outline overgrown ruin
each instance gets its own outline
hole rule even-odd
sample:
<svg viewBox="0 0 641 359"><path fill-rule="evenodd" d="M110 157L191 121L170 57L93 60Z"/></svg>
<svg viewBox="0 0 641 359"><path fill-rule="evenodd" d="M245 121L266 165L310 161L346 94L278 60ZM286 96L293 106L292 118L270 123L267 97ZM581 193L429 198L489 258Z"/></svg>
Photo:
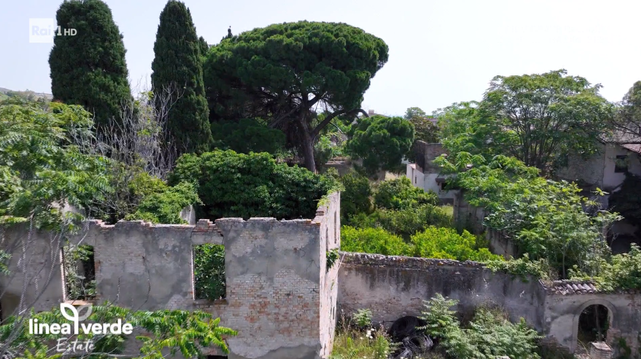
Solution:
<svg viewBox="0 0 641 359"><path fill-rule="evenodd" d="M334 193L319 208L314 219L278 220L271 218L224 218L213 222L202 220L195 225L153 225L139 221L122 221L112 226L96 221L88 222L85 230L72 240L94 247L96 301L110 301L119 306L148 310L168 309L203 310L221 318L221 325L237 330L239 335L227 339L230 350L229 358L301 359L328 357L331 353L336 319L342 311L347 314L356 309L370 308L376 321L388 324L404 315L420 315L425 300L437 293L459 300L458 310L464 314L479 305L490 302L504 307L514 320L524 317L530 325L570 350L576 349L581 315L591 306L600 305L607 309L608 327L606 341L613 347L622 337L633 351L638 350L641 333L641 295L637 293L600 293L592 284L565 281L545 283L532 279L526 281L505 273L494 273L479 263L350 253L343 253L336 264L327 269L327 251L340 248L340 194ZM50 233L40 232L28 241L22 226L5 230L3 248L26 248L28 262L16 254L10 263L11 277L0 277L3 294L1 302L3 320L15 312L22 292L26 302L33 301L35 310L50 310L66 299L60 248L50 246ZM193 247L204 243L222 244L225 248L226 294L224 300L195 300L193 265ZM223 354L213 349L211 356Z"/></svg>

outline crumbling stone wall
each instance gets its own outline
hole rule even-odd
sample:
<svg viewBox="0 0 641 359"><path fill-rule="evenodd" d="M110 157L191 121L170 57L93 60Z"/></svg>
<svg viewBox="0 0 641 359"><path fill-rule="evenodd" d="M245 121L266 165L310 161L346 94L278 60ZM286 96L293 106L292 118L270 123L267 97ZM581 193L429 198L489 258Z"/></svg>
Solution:
<svg viewBox="0 0 641 359"><path fill-rule="evenodd" d="M423 301L432 298L438 293L459 301L457 311L469 317L477 306L484 304L500 305L507 310L513 321L523 317L535 328L542 330L545 296L543 288L533 279L527 283L506 273L493 273L479 263L458 261L351 253L341 253L344 257L339 274L339 308L347 315L365 307L371 310L375 321L388 323L406 315L419 316L424 309Z"/></svg>
<svg viewBox="0 0 641 359"><path fill-rule="evenodd" d="M153 225L141 221L119 222L114 225L105 225L98 221L87 222L85 230L71 241L94 246L97 302L110 301L117 305L139 310L178 309L207 311L220 318L222 325L238 331L238 336L228 338L229 358L263 358L268 359L327 358L332 347L337 291L337 266L326 270L326 252L340 245L339 193L333 193L320 208L314 219L284 220L279 221L273 218L223 218L213 223L203 219L195 225ZM22 257L15 254L9 266L12 276L0 278L0 285L4 291L2 298L3 317L13 314L22 292L35 303L35 310L51 310L65 300L61 265L60 242L51 242L49 233L37 233L31 238L25 238L25 228L20 226L7 229L2 248L14 254L26 246L27 265ZM193 246L206 243L224 244L227 298L213 301L194 300L193 265ZM214 350L208 354L222 354Z"/></svg>

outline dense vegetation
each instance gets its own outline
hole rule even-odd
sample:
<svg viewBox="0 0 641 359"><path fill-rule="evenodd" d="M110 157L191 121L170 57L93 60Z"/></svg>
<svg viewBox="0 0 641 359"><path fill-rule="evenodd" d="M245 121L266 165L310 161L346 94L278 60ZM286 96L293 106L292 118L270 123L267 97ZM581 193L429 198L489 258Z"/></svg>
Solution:
<svg viewBox="0 0 641 359"><path fill-rule="evenodd" d="M272 127L281 129L287 136L289 147L295 149L304 160L305 167L315 173L316 167L312 151L320 133L336 116L347 116L353 118L359 113L364 92L369 88L371 79L388 60L388 47L382 40L359 29L342 23L311 22L302 21L293 23L276 24L246 32L223 40L209 51L204 67L205 82L212 121L259 117L268 120ZM333 112L320 123L315 123L317 116L311 109L322 102Z"/></svg>
<svg viewBox="0 0 641 359"><path fill-rule="evenodd" d="M64 1L55 15L57 24L66 29L72 28L77 30L77 36L56 36L49 60L51 70L52 92L54 99L70 105L80 105L95 115L95 122L99 129L110 130L118 129L123 126L122 119L122 106L131 103L131 92L128 80L128 71L125 58L125 49L122 36L112 17L111 11L107 4L100 0L86 0L82 1Z"/></svg>
<svg viewBox="0 0 641 359"><path fill-rule="evenodd" d="M162 310L152 312L146 311L134 311L116 306L110 303L92 306L92 311L88 319L94 323L114 323L120 320L131 325L137 332L143 330L149 334L135 338L141 346L140 355L135 359L152 358L161 358L168 352L174 354L179 353L188 359L203 356L203 349L214 346L220 348L225 354L230 351L223 337L238 335L236 331L219 325L220 319L213 318L211 314L200 311ZM58 339L66 338L70 343L77 339L80 344L91 339L95 348L89 352L93 357L106 358L123 352L126 334L81 334L71 337L66 334L32 334L24 327L29 319L42 323L65 323L66 319L58 308L51 311L31 312L26 318L13 316L5 319L0 327L0 342L11 342L10 352L17 357L37 359L56 359L66 355L78 355L75 349L52 354L50 345L52 341L56 343Z"/></svg>
<svg viewBox="0 0 641 359"><path fill-rule="evenodd" d="M591 278L604 290L641 289L641 250L633 245L629 253L613 256L605 241L611 224L623 218L639 223L639 178L629 174L620 191L610 195L611 212L600 207L596 200L588 200L576 184L554 180L555 171L567 164L569 154L594 155L598 142L615 136L613 129L637 136L641 120L641 82L636 82L619 105L611 104L599 94L600 86L561 70L540 74L495 77L480 102L461 102L435 112L439 126L418 107L409 108L404 117L368 116L360 106L373 78L389 59L386 42L348 24L304 21L272 25L235 35L230 32L214 47L197 35L189 9L180 1L170 0L162 11L155 42L151 91L131 96L123 39L107 5L101 0L64 1L56 14L58 26L77 29L77 36L56 36L49 59L54 103L14 93L0 96L0 226L26 224L26 233L42 229L53 232L65 254L68 298L83 299L96 295L94 282L74 272L77 262L91 258L91 247L73 246L65 239L78 232L81 219L98 218L114 223L121 219L173 224L184 223L180 211L193 204L200 218L242 217L313 218L322 196L341 187L342 250L358 252L485 262L490 269L550 279ZM427 303L425 332L438 341L439 355L455 358L509 357L536 359L538 335L522 321L514 324L498 311L480 307L470 323L460 323L449 308L457 303L438 296ZM437 194L414 187L408 178L372 182L380 171L400 172L416 141L442 142L449 153L436 162L450 179L449 187L462 189L469 204L485 209L484 228L500 234L517 245L516 257L507 260L490 252L483 238L453 224L452 214L438 203ZM201 354L195 342L227 349L221 335L236 334L206 314L177 311L133 312L122 308L97 306L95 315L100 322L122 317L157 336L143 345L143 357L161 357L160 349L173 348L189 358ZM225 295L225 251L222 246L200 245L194 251L195 296L199 299L218 299ZM362 356L385 358L394 348L383 332L370 329L364 333L344 331L336 338L335 358ZM0 342L11 341L12 349L27 357L46 358L46 337L34 337L19 330L24 322L12 317L0 327ZM330 159L347 156L363 163L341 179L325 166ZM106 336L97 350L119 350L123 338ZM29 314L47 323L61 320L59 311ZM0 272L8 276L7 261L14 255L0 250ZM372 323L364 311L355 316L361 330ZM81 213L61 211L66 204L81 209ZM606 194L597 188L593 198Z"/></svg>
<svg viewBox="0 0 641 359"><path fill-rule="evenodd" d="M374 175L379 171L401 172L403 168L401 161L407 156L414 140L415 133L414 126L408 121L402 118L398 117L389 118L381 116L375 116L361 119L360 119L357 124L352 128L350 140L346 143L346 151L355 157L363 159L363 166L367 173Z"/></svg>
<svg viewBox="0 0 641 359"><path fill-rule="evenodd" d="M160 96L154 101L158 111L164 111L167 118L167 129L179 153L205 152L210 149L212 142L208 106L206 101L202 70L202 62L201 45L192 19L190 10L182 2L173 0L167 3L160 15L160 20L154 47L155 58L152 63L152 92ZM163 94L170 95L163 98Z"/></svg>
<svg viewBox="0 0 641 359"><path fill-rule="evenodd" d="M176 167L169 179L170 185L185 182L193 183L203 204L202 209L203 218L217 219L224 217L239 217L248 218L253 216L283 218L289 219L314 217L318 201L337 185L332 177L315 174L303 168L277 163L273 157L266 153L237 154L233 151L217 150L199 155L185 154L177 162Z"/></svg>

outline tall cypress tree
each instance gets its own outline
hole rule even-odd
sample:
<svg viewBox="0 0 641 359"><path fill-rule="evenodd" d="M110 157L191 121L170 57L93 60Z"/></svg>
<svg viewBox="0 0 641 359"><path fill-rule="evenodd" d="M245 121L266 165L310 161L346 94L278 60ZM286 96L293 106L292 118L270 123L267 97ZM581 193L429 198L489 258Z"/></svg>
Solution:
<svg viewBox="0 0 641 359"><path fill-rule="evenodd" d="M154 47L155 57L152 64L152 89L155 95L167 94L166 89L178 90L171 95L176 97L170 101L173 105L168 109L167 127L179 153L192 152L200 153L209 150L213 142L208 118L209 111L204 88L201 52L202 46L195 29L189 9L180 1L170 0L166 5L160 16L160 22ZM159 107L161 101L157 101ZM162 101L165 105L168 101Z"/></svg>
<svg viewBox="0 0 641 359"><path fill-rule="evenodd" d="M72 28L77 30L76 36L56 36L49 60L51 74L53 99L66 103L81 105L94 114L98 130L103 129L113 121L120 121L122 106L132 100L125 57L126 52L121 34L113 19L110 8L102 0L73 0L63 2L57 12L57 24L63 28Z"/></svg>

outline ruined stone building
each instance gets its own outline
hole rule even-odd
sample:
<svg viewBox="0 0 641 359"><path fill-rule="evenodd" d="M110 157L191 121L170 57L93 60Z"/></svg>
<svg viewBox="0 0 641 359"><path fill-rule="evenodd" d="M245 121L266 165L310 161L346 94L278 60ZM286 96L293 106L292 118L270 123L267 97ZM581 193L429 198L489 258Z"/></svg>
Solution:
<svg viewBox="0 0 641 359"><path fill-rule="evenodd" d="M576 349L579 321L583 310L589 306L601 305L608 309L608 343L623 338L634 351L638 348L641 331L641 295L633 293L601 294L588 283L560 282L545 284L535 280L524 281L504 273L494 273L477 263L350 253L343 253L336 264L327 268L327 252L340 247L340 196L336 192L318 210L314 219L282 220L267 218L202 220L193 225L153 225L139 221L122 221L112 226L96 221L88 223L85 231L72 240L93 246L97 297L98 302L107 300L119 306L149 310L168 309L203 310L221 318L221 325L238 331L238 335L226 339L231 352L227 357L213 349L209 357L281 359L326 358L331 354L336 320L341 314L364 308L372 309L375 321L385 324L405 315L420 315L424 301L439 293L460 300L457 310L464 314L471 312L478 305L490 302L504 307L515 320L523 316L530 325L569 349ZM10 264L11 276L0 277L3 296L0 300L3 319L14 313L23 292L26 302L34 301L35 310L50 310L66 299L60 248L50 246L50 233L39 233L33 238L25 238L23 229L15 227L4 232L3 249L19 254L24 249L28 256L14 255ZM226 293L223 300L196 300L193 275L193 248L206 243L222 244L225 248Z"/></svg>

